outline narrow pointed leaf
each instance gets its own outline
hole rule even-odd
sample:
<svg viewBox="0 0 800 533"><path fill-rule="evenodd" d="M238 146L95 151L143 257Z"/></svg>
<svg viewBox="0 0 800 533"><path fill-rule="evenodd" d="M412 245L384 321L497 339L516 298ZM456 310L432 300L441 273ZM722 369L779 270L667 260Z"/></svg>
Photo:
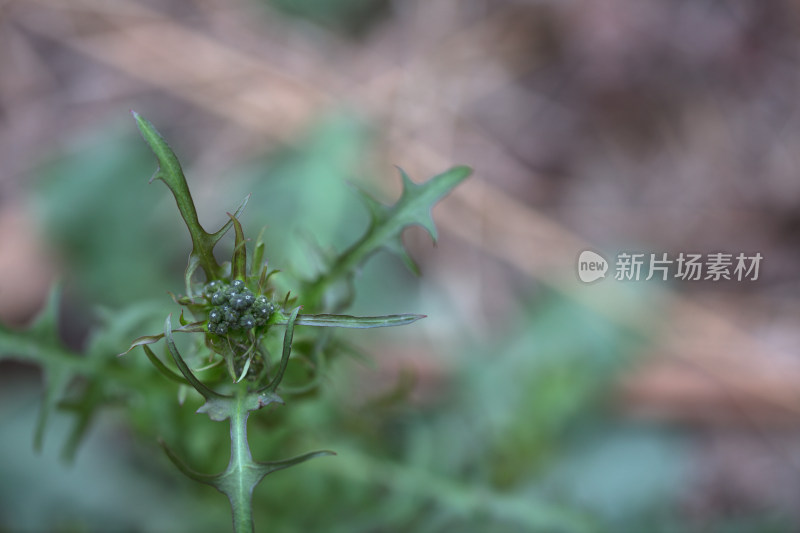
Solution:
<svg viewBox="0 0 800 533"><path fill-rule="evenodd" d="M251 276L255 277L258 276L259 272L262 267L262 265L265 249L265 245L263 238L264 229L263 228L255 242L254 253L251 264Z"/></svg>
<svg viewBox="0 0 800 533"><path fill-rule="evenodd" d="M204 398L208 399L214 397L225 397L211 389L197 379L187 365L178 351L172 336L171 319L171 314L166 319L164 329L168 350L178 368L186 379Z"/></svg>
<svg viewBox="0 0 800 533"><path fill-rule="evenodd" d="M118 357L126 355L128 353L136 347L155 343L161 340L165 335L162 333L155 335L148 335L140 337L134 340L128 349L124 352L118 354ZM172 330L174 332L192 333L201 332L205 332L204 321L199 321L191 323Z"/></svg>
<svg viewBox="0 0 800 533"><path fill-rule="evenodd" d="M244 280L246 277L246 246L242 227L238 219L229 213L228 215L233 223L235 230L235 240L233 256L231 261L232 275L232 279L237 279Z"/></svg>
<svg viewBox="0 0 800 533"><path fill-rule="evenodd" d="M288 459L269 462L258 462L256 467L260 474L260 479L273 472L294 466L300 464L316 457L333 456L338 455L334 452L329 450L319 450Z"/></svg>
<svg viewBox="0 0 800 533"><path fill-rule="evenodd" d="M227 345L223 350L222 356L226 366L229 375L234 383L236 380L236 372L234 362L234 353L232 349Z"/></svg>
<svg viewBox="0 0 800 533"><path fill-rule="evenodd" d="M163 440L159 439L159 443L172 463L186 476L198 482L216 487L218 486L218 481L221 476L219 475L210 475L197 472L186 465L166 444Z"/></svg>
<svg viewBox="0 0 800 533"><path fill-rule="evenodd" d="M192 285L192 278L196 270L200 264L199 258L195 255L190 255L185 272L184 279L185 277L185 288L186 294L189 299L193 299L194 295Z"/></svg>
<svg viewBox="0 0 800 533"><path fill-rule="evenodd" d="M359 317L347 315L321 314L316 315L298 315L295 325L315 326L320 327L332 327L365 329L370 328L398 326L410 324L426 317L426 315L412 314L389 315L383 316L369 316Z"/></svg>
<svg viewBox="0 0 800 533"><path fill-rule="evenodd" d="M212 235L212 242L215 244L224 236L233 224L233 220L228 220L220 229ZM251 196L249 193L243 200L234 212L233 216L236 220L241 216Z"/></svg>
<svg viewBox="0 0 800 533"><path fill-rule="evenodd" d="M291 352L291 348L293 337L294 328L300 308L301 307L297 307L292 312L286 323L286 329L284 335L283 347L280 367L277 374L265 389L269 391L274 392L282 379L288 363Z"/></svg>
<svg viewBox="0 0 800 533"><path fill-rule="evenodd" d="M251 364L252 358L252 353L247 359L238 378L236 379L235 383L240 383L245 377L246 376Z"/></svg>
<svg viewBox="0 0 800 533"><path fill-rule="evenodd" d="M188 385L188 381L183 377L177 374L170 369L162 362L158 358L147 345L142 345L143 348L148 358L160 373L170 380L178 383Z"/></svg>

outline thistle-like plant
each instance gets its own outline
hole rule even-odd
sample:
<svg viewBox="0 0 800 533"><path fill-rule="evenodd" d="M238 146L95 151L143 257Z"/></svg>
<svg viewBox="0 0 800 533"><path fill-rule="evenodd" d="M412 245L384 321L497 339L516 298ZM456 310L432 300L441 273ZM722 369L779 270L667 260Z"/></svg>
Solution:
<svg viewBox="0 0 800 533"><path fill-rule="evenodd" d="M133 419L144 420L155 434L169 427L170 421L150 418L158 415L129 398L148 396L161 398L173 386L177 386L179 399L196 390L204 402L198 411L217 421L229 420L231 447L229 466L219 475L199 474L188 467L162 442L169 459L190 478L214 486L230 499L235 531L253 531L251 501L253 488L269 473L333 452L319 451L280 461L260 462L253 460L247 437L248 414L271 404L283 404L284 396L314 393L320 383L326 360L347 348L333 333L332 328L369 328L409 324L423 317L409 314L374 317L357 317L341 314L353 300L355 273L371 255L382 248L397 254L415 271L416 267L401 242L402 230L411 225L421 225L436 240L436 233L430 213L433 206L471 173L467 167L455 167L422 184L415 184L401 171L404 192L394 205L386 206L359 191L370 214L370 224L363 236L340 253L320 253L324 265L316 275L293 284L267 267L264 242L259 235L250 250L239 220L247 198L219 231L210 234L201 226L187 183L177 157L151 123L134 113L139 130L159 163L153 178L162 180L171 191L191 236L192 247L185 274L185 294L172 296L182 309L176 320L166 315L162 332L134 340L125 354L138 347L166 380L153 380L152 370L115 355L129 331L152 315L152 305L132 302L120 310L103 310L84 350L78 352L64 345L59 336L59 284L55 285L42 312L28 329L16 330L0 324L0 360L13 359L37 365L42 368L44 395L35 429L34 447L40 450L50 415L55 409L71 414L75 420L63 450L65 458L71 460L100 409L108 405L127 405ZM219 263L214 254L215 247L232 227L234 235L231 261ZM172 335L179 333L189 335L188 349L181 354ZM302 370L291 386L283 382L293 368ZM164 349L161 358L153 348L163 340Z"/></svg>
<svg viewBox="0 0 800 533"><path fill-rule="evenodd" d="M334 452L317 451L280 461L260 462L253 460L247 438L247 420L250 413L272 404L283 404L281 385L292 354L295 330L302 327L323 328L369 328L405 325L419 320L423 315L408 314L360 317L318 311L341 311L352 301L354 272L374 252L382 248L399 254L412 269L417 270L401 242L402 230L411 225L422 225L435 241L436 232L430 213L434 204L471 173L467 167L455 167L418 186L402 171L403 194L395 205L386 206L361 193L372 219L367 232L342 253L329 258L326 269L314 278L303 282L297 295L281 294L265 258L265 245L259 236L250 254L239 217L247 203L247 197L221 229L211 234L201 226L186 180L177 157L151 123L134 112L139 130L158 160L158 168L152 179L162 180L172 193L191 237L192 247L185 275L185 294L172 297L183 308L176 328L171 316L166 317L163 332L135 339L126 353L140 346L158 371L168 379L195 390L206 400L198 411L217 421L229 420L231 445L230 462L222 473L214 475L197 473L184 464L166 444L162 443L167 454L180 471L196 481L213 486L228 497L232 510L234 532L253 531L251 503L253 490L267 474ZM197 334L200 351L206 351L208 360L202 381L178 350L172 335L176 332ZM218 263L213 249L232 227L234 231L233 251L230 262ZM316 334L312 342L302 343L319 358L336 347L330 335ZM149 346L165 340L167 354L179 372L171 369ZM313 375L306 388L317 383ZM205 277L197 281L201 270ZM300 313L306 309L315 313Z"/></svg>

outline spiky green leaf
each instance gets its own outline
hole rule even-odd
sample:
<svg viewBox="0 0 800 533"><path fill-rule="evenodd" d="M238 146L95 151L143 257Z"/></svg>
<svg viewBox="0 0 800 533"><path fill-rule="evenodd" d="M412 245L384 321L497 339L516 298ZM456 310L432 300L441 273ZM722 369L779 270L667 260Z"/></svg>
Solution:
<svg viewBox="0 0 800 533"><path fill-rule="evenodd" d="M415 225L423 227L435 242L438 236L431 214L432 207L471 174L471 169L464 166L456 166L422 184L415 184L401 168L400 170L403 186L401 197L394 205L389 206L381 204L364 193L360 193L369 212L371 221L369 229L359 240L341 254L332 264L330 269L313 281L308 283L303 293L305 303L314 308L318 307L327 288L342 279L350 278L362 263L376 251L384 249L400 256L409 268L416 273L420 271L408 254L402 242L402 233L405 228Z"/></svg>

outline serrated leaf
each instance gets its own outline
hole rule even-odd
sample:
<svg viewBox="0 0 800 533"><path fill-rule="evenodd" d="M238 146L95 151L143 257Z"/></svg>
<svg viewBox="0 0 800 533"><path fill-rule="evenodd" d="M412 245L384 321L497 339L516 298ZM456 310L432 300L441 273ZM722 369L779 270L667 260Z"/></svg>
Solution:
<svg viewBox="0 0 800 533"><path fill-rule="evenodd" d="M398 212L396 216L401 220L405 218L408 224L416 224L424 227L435 243L439 238L431 214L432 207L442 197L471 173L471 169L464 167L455 167L444 174L438 175L425 184L415 184L401 167L397 167L403 182L403 189L401 197L396 209L402 206L402 212Z"/></svg>
<svg viewBox="0 0 800 533"><path fill-rule="evenodd" d="M404 171L400 170L403 186L401 197L393 206L387 206L379 203L364 193L359 193L369 210L371 221L369 229L362 237L335 260L329 271L308 284L304 292L306 304L315 307L321 302L323 293L330 285L343 278L351 277L362 263L377 250L384 249L399 255L412 271L418 272L418 268L408 254L402 243L402 233L405 228L415 225L423 227L429 234L435 243L438 236L431 214L434 205L471 174L471 169L464 166L456 166L422 184L415 184Z"/></svg>

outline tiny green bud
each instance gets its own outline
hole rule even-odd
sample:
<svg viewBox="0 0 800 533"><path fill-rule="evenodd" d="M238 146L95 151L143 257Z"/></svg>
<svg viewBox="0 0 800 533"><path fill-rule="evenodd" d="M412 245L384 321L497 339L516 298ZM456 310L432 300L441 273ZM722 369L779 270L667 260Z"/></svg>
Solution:
<svg viewBox="0 0 800 533"><path fill-rule="evenodd" d="M271 304L268 303L264 304L254 304L252 308L252 312L254 316L263 318L265 319L269 317L272 311Z"/></svg>
<svg viewBox="0 0 800 533"><path fill-rule="evenodd" d="M246 306L246 307L250 307L254 302L255 301L255 297L252 292L246 289L241 293L241 295L244 299Z"/></svg>
<svg viewBox="0 0 800 533"><path fill-rule="evenodd" d="M244 314L241 318L239 324L242 328L247 329L252 329L256 324L254 317L250 314Z"/></svg>
<svg viewBox="0 0 800 533"><path fill-rule="evenodd" d="M228 301L228 296L225 292L221 291L216 291L211 297L211 303L214 305L220 305Z"/></svg>
<svg viewBox="0 0 800 533"><path fill-rule="evenodd" d="M238 322L239 318L239 314L234 310L229 307L224 311L224 320L229 323L234 324ZM226 307L228 306L223 306Z"/></svg>
<svg viewBox="0 0 800 533"><path fill-rule="evenodd" d="M209 296L216 292L220 288L221 284L220 280L215 280L210 282L205 286L204 293L208 296Z"/></svg>
<svg viewBox="0 0 800 533"><path fill-rule="evenodd" d="M249 307L245 296L241 294L237 294L230 298L230 304L233 308L238 310L242 310Z"/></svg>

